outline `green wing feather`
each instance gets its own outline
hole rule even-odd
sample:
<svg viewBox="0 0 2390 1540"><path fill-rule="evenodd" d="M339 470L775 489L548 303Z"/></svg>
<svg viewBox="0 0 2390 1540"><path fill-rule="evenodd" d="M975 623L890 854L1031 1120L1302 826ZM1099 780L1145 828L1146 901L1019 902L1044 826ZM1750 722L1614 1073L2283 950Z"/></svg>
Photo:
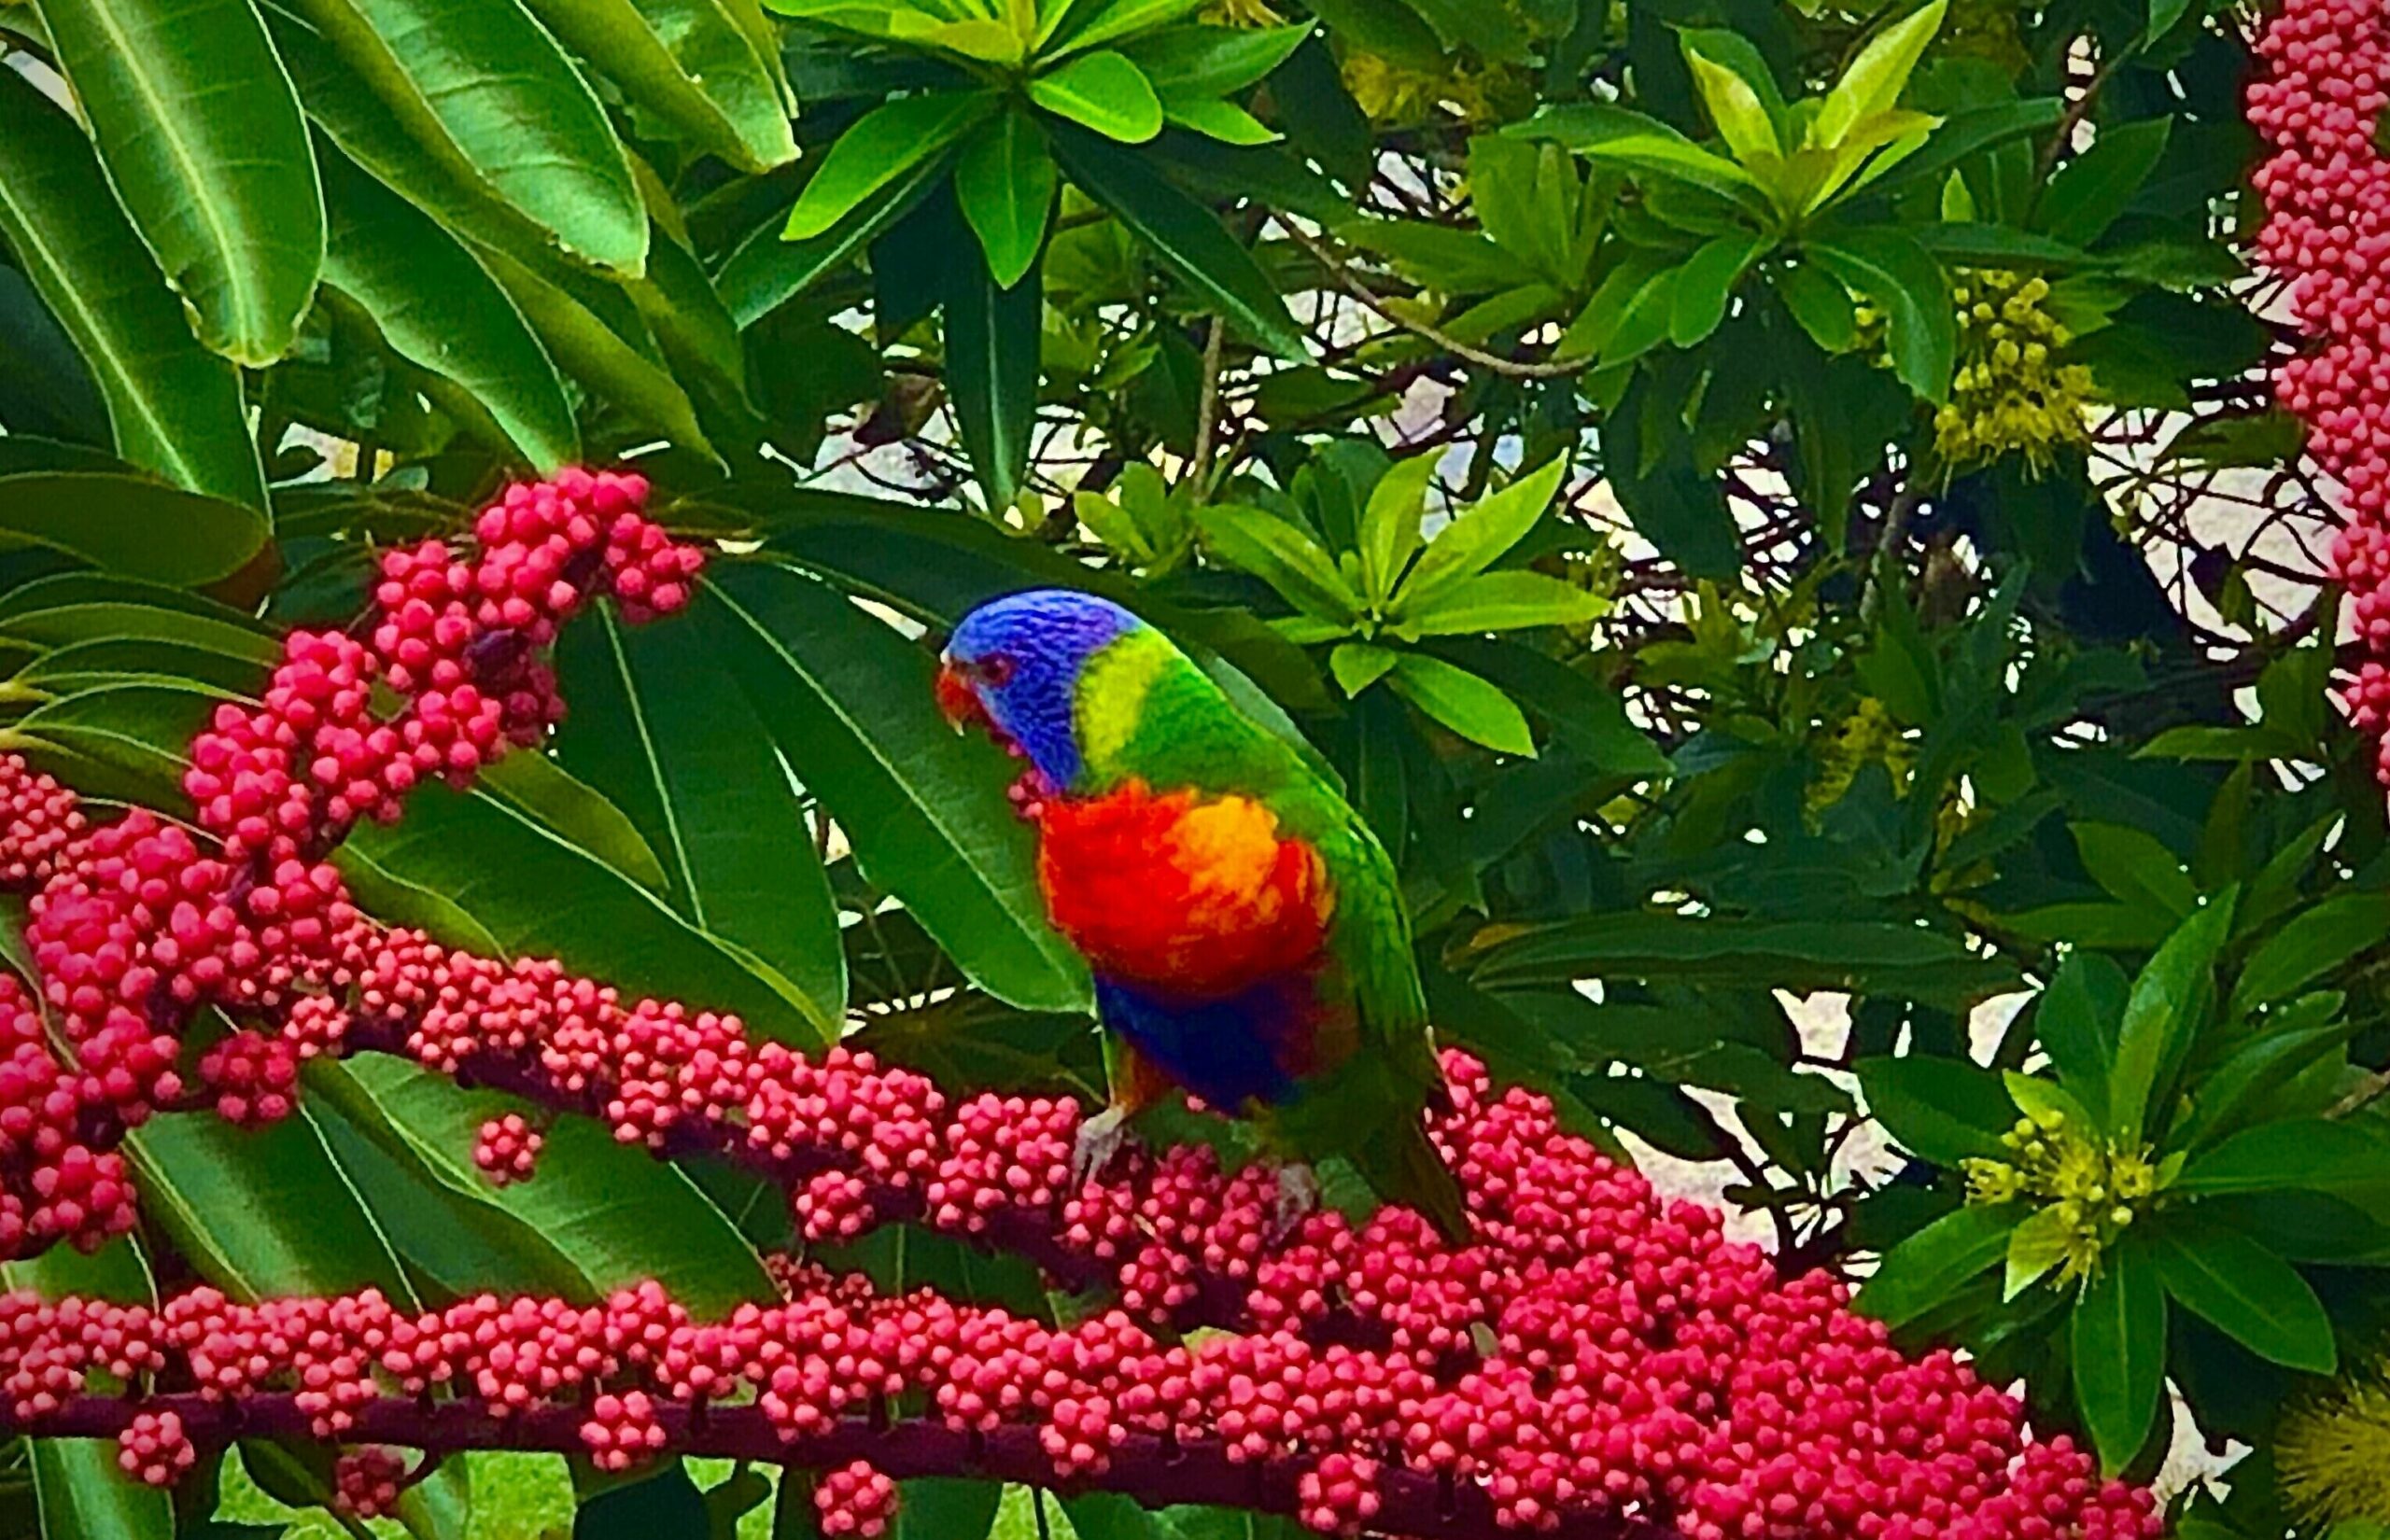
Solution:
<svg viewBox="0 0 2390 1540"><path fill-rule="evenodd" d="M1155 787L1252 797L1274 812L1284 832L1313 844L1327 868L1337 901L1328 941L1357 1015L1358 1052L1273 1115L1272 1134L1306 1159L1333 1155L1349 1158L1382 1197L1420 1209L1455 1239L1467 1235L1461 1197L1426 1134L1421 1113L1442 1091L1408 917L1392 861L1377 837L1330 782L1286 743L1242 711L1212 679L1158 632L1141 631L1123 638L1090 665L1078 688L1076 726L1087 763L1077 791L1095 795L1133 776Z"/></svg>

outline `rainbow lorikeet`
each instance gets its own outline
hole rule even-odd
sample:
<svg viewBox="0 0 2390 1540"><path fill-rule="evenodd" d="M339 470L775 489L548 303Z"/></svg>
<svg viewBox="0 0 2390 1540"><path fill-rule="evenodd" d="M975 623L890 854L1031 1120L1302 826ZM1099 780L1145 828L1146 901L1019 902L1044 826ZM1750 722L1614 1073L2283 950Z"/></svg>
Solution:
<svg viewBox="0 0 2390 1540"><path fill-rule="evenodd" d="M1082 1127L1080 1174L1095 1174L1119 1146L1130 1120L1173 1085L1258 1126L1272 1150L1288 1158L1281 1202L1289 1218L1314 1198L1310 1162L1343 1156L1381 1197L1415 1208L1455 1241L1469 1234L1459 1191L1427 1134L1423 1113L1444 1094L1405 913L1389 855L1336 789L1289 745L1252 719L1166 637L1118 605L1079 592L1047 589L995 600L972 612L952 634L938 679L939 702L959 726L977 721L1030 764L1015 794L1039 830L1038 878L1050 920L1090 963L1109 1049L1110 1107Z"/></svg>

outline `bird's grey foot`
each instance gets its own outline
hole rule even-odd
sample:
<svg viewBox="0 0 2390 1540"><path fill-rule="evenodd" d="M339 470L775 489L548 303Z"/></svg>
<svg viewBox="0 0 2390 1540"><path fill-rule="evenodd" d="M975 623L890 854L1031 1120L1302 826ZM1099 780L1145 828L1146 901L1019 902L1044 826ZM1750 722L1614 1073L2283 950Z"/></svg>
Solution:
<svg viewBox="0 0 2390 1540"><path fill-rule="evenodd" d="M1075 1192L1103 1176L1130 1141L1127 1109L1112 1107L1083 1121L1077 1132L1072 1165L1072 1183Z"/></svg>
<svg viewBox="0 0 2390 1540"><path fill-rule="evenodd" d="M1272 1239L1273 1243L1286 1239L1321 1204L1322 1191L1316 1175L1308 1165L1289 1164L1279 1168L1277 1178L1277 1198Z"/></svg>

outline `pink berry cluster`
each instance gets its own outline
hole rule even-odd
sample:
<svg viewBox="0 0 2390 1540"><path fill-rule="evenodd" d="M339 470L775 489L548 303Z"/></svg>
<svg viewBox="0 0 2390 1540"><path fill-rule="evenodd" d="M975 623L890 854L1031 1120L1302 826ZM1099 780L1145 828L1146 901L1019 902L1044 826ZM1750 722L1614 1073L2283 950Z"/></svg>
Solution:
<svg viewBox="0 0 2390 1540"><path fill-rule="evenodd" d="M2350 592L2355 632L2374 655L2340 692L2354 724L2375 743L2377 777L2390 786L2390 162L2377 144L2378 119L2390 100L2390 37L2382 7L2372 0L2285 0L2256 40L2265 73L2248 88L2247 117L2272 152L2253 176L2268 213L2256 243L2261 260L2289 282L2289 301L2299 322L2321 345L2281 365L2278 398L2309 427L2309 453L2343 485L2346 522L2331 550L2335 574Z"/></svg>
<svg viewBox="0 0 2390 1540"><path fill-rule="evenodd" d="M545 654L559 623L599 594L644 615L683 605L703 553L674 542L641 512L648 488L639 476L571 470L546 483L515 486L479 517L469 554L435 539L385 555L370 643L338 631L293 631L258 702L223 704L193 743L186 778L195 829L141 809L94 828L70 791L13 758L0 765L0 879L32 890L26 939L41 986L37 1001L11 977L0 978L0 1255L25 1253L63 1239L89 1249L132 1227L134 1193L116 1141L156 1111L204 1105L244 1127L273 1123L293 1108L301 1058L320 1046L338 997L382 944L326 857L358 818L394 819L408 789L433 776L460 781L513 746L536 742L560 712ZM536 1136L508 1144L503 1167L519 1175L536 1148Z"/></svg>
<svg viewBox="0 0 2390 1540"><path fill-rule="evenodd" d="M0 871L32 887L36 994L0 979L0 1253L100 1242L132 1225L133 1192L112 1146L125 1128L163 1109L262 1124L288 1112L306 1057L382 1051L605 1126L659 1156L724 1158L780 1183L807 1238L849 1239L907 1222L1023 1255L1089 1304L1069 1325L784 1263L778 1297L700 1322L651 1281L598 1302L485 1295L407 1310L374 1294L240 1303L202 1286L150 1306L0 1296L0 1433L115 1438L129 1475L164 1485L232 1437L305 1437L346 1447L334 1483L349 1512L382 1514L447 1450L491 1446L576 1452L618 1470L678 1450L826 1470L815 1490L825 1533L884 1533L899 1479L965 1473L1288 1513L1324 1533L1672 1533L1696 1540L2152 1540L2158 1527L2147 1491L2104 1481L2070 1440L2029 1438L2019 1406L1945 1352L1910 1361L1821 1274L1784 1282L1758 1250L1727 1242L1714 1211L1669 1200L1560 1127L1552 1105L1448 1055L1451 1103L1433 1132L1469 1198L1474 1241L1455 1249L1412 1212L1314 1213L1285 1230L1272 1172L1226 1169L1208 1149L1135 1151L1095 1183L1070 1176L1082 1110L1070 1099L947 1093L922 1076L840 1047L812 1057L751 1035L736 1016L622 993L541 959L490 959L360 916L326 856L357 818L387 818L425 777L457 779L546 730L560 709L543 656L558 624L597 594L658 614L685 601L699 557L644 519L638 478L572 473L510 493L480 519L471 555L428 544L388 557L367 634L294 634L260 703L221 709L191 751L196 831L139 811L94 827L62 787L0 757ZM509 1113L482 1127L474 1156L494 1178L529 1177L541 1140L533 1117Z"/></svg>
<svg viewBox="0 0 2390 1540"><path fill-rule="evenodd" d="M1435 1131L1469 1194L1477 1240L1455 1250L1410 1212L1314 1213L1273 1242L1267 1185L1182 1150L1132 1161L1130 1172L1063 1197L1069 1152L1033 1128L1031 1165L982 1167L973 1183L1034 1195L1050 1225L1091 1251L1146 1226L1250 1285L1250 1309L1233 1329L1183 1336L1120 1298L1065 1326L923 1290L893 1295L810 1267L783 1268L786 1297L701 1322L652 1281L596 1303L484 1295L424 1311L400 1309L378 1294L242 1304L203 1287L153 1309L16 1294L0 1300L0 1401L11 1426L35 1434L108 1429L142 1479L171 1482L203 1444L235 1425L366 1443L341 1487L358 1511L380 1511L400 1479L384 1445L572 1447L618 1470L674 1450L771 1459L830 1470L816 1490L827 1533L876 1535L887 1526L897 1476L984 1467L1021 1480L1103 1485L1154 1502L1224 1491L1291 1513L1321 1533L1423 1533L1460 1510L1491 1529L1613 1535L1623 1522L1703 1540L2152 1540L2159 1527L2148 1491L2107 1481L2069 1440L2029 1438L2019 1405L1945 1351L1910 1360L1821 1273L1785 1282L1758 1249L1727 1241L1717 1212L1659 1195L1561 1127L1544 1098L1495 1085L1472 1059L1448 1055L1455 1106ZM935 1100L918 1078L849 1060L849 1107Z"/></svg>

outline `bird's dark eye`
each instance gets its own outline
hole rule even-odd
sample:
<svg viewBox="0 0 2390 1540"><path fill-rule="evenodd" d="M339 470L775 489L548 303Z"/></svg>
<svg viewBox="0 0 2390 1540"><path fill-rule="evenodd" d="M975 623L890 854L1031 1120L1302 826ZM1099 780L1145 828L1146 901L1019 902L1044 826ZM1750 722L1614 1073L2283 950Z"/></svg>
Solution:
<svg viewBox="0 0 2390 1540"><path fill-rule="evenodd" d="M994 653L983 659L979 666L980 677L991 687L1003 688L1011 680L1015 670L1015 660L1007 654Z"/></svg>

